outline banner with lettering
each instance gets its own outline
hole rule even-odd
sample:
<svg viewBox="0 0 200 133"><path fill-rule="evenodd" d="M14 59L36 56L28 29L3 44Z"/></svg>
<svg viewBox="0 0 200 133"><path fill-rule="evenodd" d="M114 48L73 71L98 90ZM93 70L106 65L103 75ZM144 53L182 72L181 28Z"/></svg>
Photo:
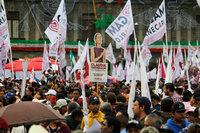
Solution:
<svg viewBox="0 0 200 133"><path fill-rule="evenodd" d="M132 12L131 2L132 1L128 0L126 4L123 9L119 15L114 21L106 30L105 32L118 44L124 49L128 48L127 47L127 45L129 38L129 37L133 32L134 28L134 24Z"/></svg>
<svg viewBox="0 0 200 133"><path fill-rule="evenodd" d="M107 82L107 67L108 67L107 63L99 63L91 62L89 66L89 81L92 82Z"/></svg>
<svg viewBox="0 0 200 133"><path fill-rule="evenodd" d="M142 44L142 46L146 46L151 44L156 41L162 38L166 31L166 15L165 4L165 0L163 0L163 1L160 6L152 20L147 32L146 31L146 35Z"/></svg>

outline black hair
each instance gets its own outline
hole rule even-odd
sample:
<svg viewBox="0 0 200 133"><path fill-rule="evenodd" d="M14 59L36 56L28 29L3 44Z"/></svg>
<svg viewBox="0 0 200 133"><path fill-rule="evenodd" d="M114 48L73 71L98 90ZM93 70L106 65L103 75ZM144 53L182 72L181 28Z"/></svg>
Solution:
<svg viewBox="0 0 200 133"><path fill-rule="evenodd" d="M172 98L168 97L166 98L164 98L161 102L161 111L166 112L171 112L172 111L172 107L174 103Z"/></svg>
<svg viewBox="0 0 200 133"><path fill-rule="evenodd" d="M117 96L117 101L119 102L126 103L126 97L122 95L118 95L120 96Z"/></svg>
<svg viewBox="0 0 200 133"><path fill-rule="evenodd" d="M16 100L15 95L11 95L8 99L8 104L12 104L16 102Z"/></svg>
<svg viewBox="0 0 200 133"><path fill-rule="evenodd" d="M159 96L155 94L151 94L151 99L155 99L155 100L160 102L161 100Z"/></svg>
<svg viewBox="0 0 200 133"><path fill-rule="evenodd" d="M24 101L32 101L33 100L33 96L29 95L24 95L26 96L23 96L21 100Z"/></svg>
<svg viewBox="0 0 200 133"><path fill-rule="evenodd" d="M74 109L72 112L71 117L74 118L78 116L84 117L83 116L83 111L82 113L81 109L77 108L78 109Z"/></svg>
<svg viewBox="0 0 200 133"><path fill-rule="evenodd" d="M169 92L174 92L175 89L173 83L166 83L165 85L167 90L168 89L171 91Z"/></svg>
<svg viewBox="0 0 200 133"><path fill-rule="evenodd" d="M111 92L110 91L107 95L107 99L109 103L114 104L116 103L116 97L115 93Z"/></svg>
<svg viewBox="0 0 200 133"><path fill-rule="evenodd" d="M120 130L121 126L119 120L115 117L110 116L106 116L106 118L105 118L107 121L108 127L113 127L113 133L120 133Z"/></svg>
<svg viewBox="0 0 200 133"><path fill-rule="evenodd" d="M60 99L65 99L65 95L61 93L57 93L56 96L56 101Z"/></svg>
<svg viewBox="0 0 200 133"><path fill-rule="evenodd" d="M33 87L28 87L27 90L28 88L31 93L31 96L34 96L35 92L34 94L34 90Z"/></svg>

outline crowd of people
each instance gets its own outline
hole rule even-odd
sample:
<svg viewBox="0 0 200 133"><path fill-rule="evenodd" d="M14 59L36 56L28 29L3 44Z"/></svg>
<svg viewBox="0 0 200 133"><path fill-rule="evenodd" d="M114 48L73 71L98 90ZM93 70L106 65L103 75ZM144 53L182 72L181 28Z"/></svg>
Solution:
<svg viewBox="0 0 200 133"><path fill-rule="evenodd" d="M130 118L127 112L129 98L129 94L131 86L123 81L116 83L111 82L107 83L89 85L85 85L86 98L88 109L88 121L89 131L94 133L98 132L107 133L177 133L200 133L200 84L192 84L191 86L192 90L188 90L187 81L181 78L174 83L165 83L165 79L160 79L158 93L155 95L155 80L149 80L149 90L152 98L141 96L141 81L136 81L135 100L133 102L132 110L134 114L134 118ZM68 83L63 80L58 80L57 73L49 69L48 73L45 73L40 81L31 81L27 80L25 95L21 98L21 94L22 80L13 80L10 78L0 81L0 109L8 105L28 101L39 102L48 105L65 117L65 121L59 120L54 120L45 122L38 125L32 125L35 126L40 126L41 132L58 133L82 133L85 125L83 111L83 98L81 88L81 84L78 82L72 82ZM17 127L9 128L7 120L4 118L0 117L0 133L9 131L14 133L22 131ZM32 126L25 126L23 132L31 132Z"/></svg>

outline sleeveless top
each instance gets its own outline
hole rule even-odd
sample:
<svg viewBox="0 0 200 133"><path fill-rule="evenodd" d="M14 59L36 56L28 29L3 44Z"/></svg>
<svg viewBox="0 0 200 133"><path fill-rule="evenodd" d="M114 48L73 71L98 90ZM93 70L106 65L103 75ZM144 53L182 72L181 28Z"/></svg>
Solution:
<svg viewBox="0 0 200 133"><path fill-rule="evenodd" d="M101 48L94 47L94 52L95 58L99 57L104 50L105 49ZM103 63L103 55L97 62Z"/></svg>

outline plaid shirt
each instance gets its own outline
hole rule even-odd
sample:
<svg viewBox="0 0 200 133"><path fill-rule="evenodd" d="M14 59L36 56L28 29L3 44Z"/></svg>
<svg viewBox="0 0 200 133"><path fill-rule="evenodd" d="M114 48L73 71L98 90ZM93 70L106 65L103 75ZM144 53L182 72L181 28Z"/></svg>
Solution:
<svg viewBox="0 0 200 133"><path fill-rule="evenodd" d="M172 98L174 103L179 102L183 102L182 98L180 97L182 96L180 96L174 91L172 95L170 97Z"/></svg>

